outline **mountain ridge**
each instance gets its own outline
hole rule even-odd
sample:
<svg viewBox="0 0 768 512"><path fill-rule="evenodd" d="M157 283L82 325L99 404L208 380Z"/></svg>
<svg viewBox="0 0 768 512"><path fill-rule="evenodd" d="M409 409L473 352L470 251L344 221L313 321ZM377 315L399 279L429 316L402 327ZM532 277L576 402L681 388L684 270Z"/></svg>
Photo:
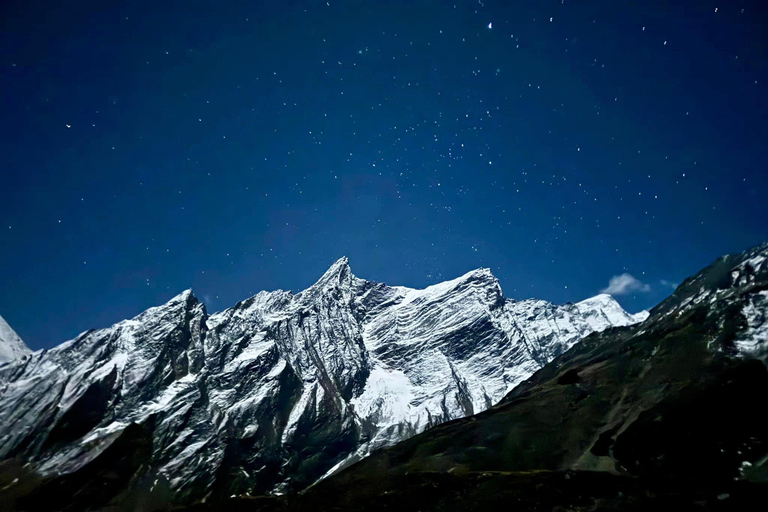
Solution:
<svg viewBox="0 0 768 512"><path fill-rule="evenodd" d="M674 294L654 308L645 322L589 335L515 387L498 404L477 415L453 420L378 452L309 489L305 494L269 502L232 501L227 504L239 510L301 510L310 505L317 511L366 506L370 510L410 509L423 511L440 510L491 509L517 503L523 510L647 510L655 508L682 510L750 510L764 503L768 482L768 429L760 399L768 388L768 243L738 254L722 257L682 283Z"/></svg>
<svg viewBox="0 0 768 512"><path fill-rule="evenodd" d="M152 454L131 470L130 482L138 478L163 480L181 501L248 493L280 493L301 489L363 458L377 448L390 445L443 422L487 409L535 370L591 332L637 321L611 298L601 297L592 303L555 305L542 300L506 300L496 277L487 269L473 270L455 279L419 290L368 281L353 275L347 258L340 258L311 286L296 294L283 291L261 292L222 311L210 314L189 288L163 304L107 328L92 330L47 351L38 351L24 362L0 366L0 457L28 463L42 478L65 479L93 472L92 467L138 433L151 436Z"/></svg>

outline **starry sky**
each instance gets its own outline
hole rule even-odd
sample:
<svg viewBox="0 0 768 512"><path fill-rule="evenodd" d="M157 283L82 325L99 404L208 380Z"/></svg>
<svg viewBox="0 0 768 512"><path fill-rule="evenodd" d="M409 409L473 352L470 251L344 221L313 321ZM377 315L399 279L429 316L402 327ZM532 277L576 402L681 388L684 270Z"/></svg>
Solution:
<svg viewBox="0 0 768 512"><path fill-rule="evenodd" d="M768 239L767 160L768 6L748 1L482 0L233 2L188 0L122 2L5 0L0 8L0 141L0 313L33 349L51 347L89 328L105 327L165 301L190 286L213 313L262 290L306 288L343 254L360 278L420 288L480 267L491 267L507 297L576 302L608 288L631 313L655 305L686 277L724 253L737 252Z"/></svg>

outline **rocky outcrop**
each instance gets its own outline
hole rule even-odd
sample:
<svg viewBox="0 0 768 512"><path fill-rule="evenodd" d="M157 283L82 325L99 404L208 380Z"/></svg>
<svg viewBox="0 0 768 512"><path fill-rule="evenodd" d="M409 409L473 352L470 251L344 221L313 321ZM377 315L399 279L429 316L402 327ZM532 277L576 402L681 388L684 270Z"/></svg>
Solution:
<svg viewBox="0 0 768 512"><path fill-rule="evenodd" d="M23 358L32 353L31 351L17 334L1 316L0 319L0 365L12 361Z"/></svg>

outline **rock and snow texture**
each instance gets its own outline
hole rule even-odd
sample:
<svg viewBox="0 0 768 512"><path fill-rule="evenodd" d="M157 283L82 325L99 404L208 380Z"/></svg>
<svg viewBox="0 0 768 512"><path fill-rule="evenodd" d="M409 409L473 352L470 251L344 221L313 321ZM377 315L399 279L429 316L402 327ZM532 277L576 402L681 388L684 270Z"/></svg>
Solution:
<svg viewBox="0 0 768 512"><path fill-rule="evenodd" d="M742 316L747 328L733 341L735 346L741 353L768 361L768 290L760 290L749 296L741 311ZM733 268L731 272L731 277L733 281L733 286L741 286L754 283L759 275L768 273L768 244L748 254L744 261Z"/></svg>
<svg viewBox="0 0 768 512"><path fill-rule="evenodd" d="M81 469L117 440L131 423L150 426L154 453L144 466L150 478L163 477L180 498L282 491L301 488L382 446L390 445L440 423L485 410L538 369L590 333L643 320L624 311L608 294L574 304L556 305L540 300L506 300L497 281L488 269L475 270L456 279L418 290L370 282L353 276L346 258L340 259L309 289L297 294L282 291L264 292L210 317L189 290L168 302L109 328L90 331L51 350L36 352L26 359L0 367L0 458L19 457L44 474L58 474Z"/></svg>
<svg viewBox="0 0 768 512"><path fill-rule="evenodd" d="M746 329L734 342L737 349L744 354L761 358L765 360L768 359L768 290L763 290L751 296L742 309L742 315L745 319Z"/></svg>
<svg viewBox="0 0 768 512"><path fill-rule="evenodd" d="M723 256L697 274L685 280L670 297L651 310L653 316L681 315L693 308L703 304L708 304L714 309L738 309L729 313L738 315L740 327L734 335L731 346L739 356L759 358L768 365L768 292L764 283L768 278L768 242L740 254Z"/></svg>
<svg viewBox="0 0 768 512"><path fill-rule="evenodd" d="M0 364L22 358L30 354L31 351L12 328L8 324L0 315Z"/></svg>

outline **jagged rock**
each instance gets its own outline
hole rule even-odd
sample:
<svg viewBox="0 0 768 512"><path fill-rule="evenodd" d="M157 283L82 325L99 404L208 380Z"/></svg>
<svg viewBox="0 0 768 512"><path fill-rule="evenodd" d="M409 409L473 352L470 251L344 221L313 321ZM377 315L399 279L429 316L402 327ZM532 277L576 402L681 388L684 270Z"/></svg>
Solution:
<svg viewBox="0 0 768 512"><path fill-rule="evenodd" d="M489 269L474 270L456 279L418 290L376 283L353 276L346 258L341 258L309 289L294 295L285 291L263 292L210 317L189 289L163 305L108 328L89 331L55 348L0 367L0 458L17 458L44 479L72 478L66 475L92 474L91 469L133 424L152 434L151 454L139 464L131 459L137 475L122 477L128 486L162 479L180 501L244 494L278 493L300 489L368 455L372 450L399 442L440 423L484 411L537 370L590 333L642 320L625 312L610 296L601 295L576 304L555 305L539 300L507 300Z"/></svg>
<svg viewBox="0 0 768 512"><path fill-rule="evenodd" d="M670 297L651 310L644 323L592 334L554 359L506 395L498 404L479 414L445 423L386 449L378 451L352 467L325 480L303 494L258 504L236 499L226 505L239 510L332 510L347 509L431 511L508 508L510 503L524 510L750 510L762 507L768 486L768 420L761 400L768 390L768 243L740 254L725 256L681 284ZM214 510L203 505L195 510Z"/></svg>
<svg viewBox="0 0 768 512"><path fill-rule="evenodd" d="M31 350L27 346L12 328L8 324L0 315L0 365L7 362L23 358L30 354Z"/></svg>

